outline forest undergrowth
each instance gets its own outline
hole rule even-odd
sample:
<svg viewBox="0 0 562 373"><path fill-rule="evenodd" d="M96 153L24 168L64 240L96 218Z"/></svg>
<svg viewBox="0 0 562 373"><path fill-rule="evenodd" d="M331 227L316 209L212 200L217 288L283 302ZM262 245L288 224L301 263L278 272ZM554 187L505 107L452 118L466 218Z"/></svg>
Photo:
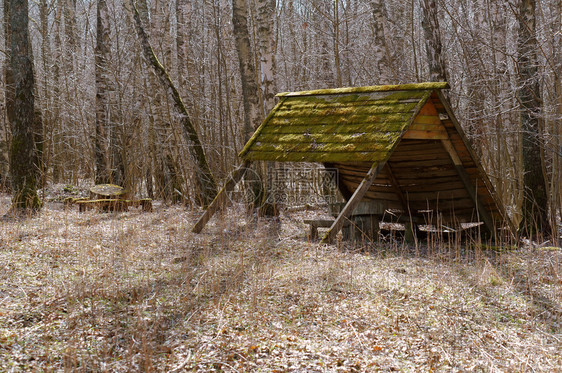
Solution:
<svg viewBox="0 0 562 373"><path fill-rule="evenodd" d="M19 222L0 221L0 372L57 371L104 372L181 372L185 371L268 372L475 371L562 372L562 251L558 248L483 249L473 241L463 245L442 240L413 248L391 241L355 246L341 243L322 246L306 241L306 228L301 219L323 215L321 211L303 211L283 214L280 224L265 220L251 221L235 207L213 219L200 236L189 232L199 213L177 206L155 206L154 212L98 213L64 209L60 203L48 203L38 216ZM0 199L0 214L9 209L9 196Z"/></svg>

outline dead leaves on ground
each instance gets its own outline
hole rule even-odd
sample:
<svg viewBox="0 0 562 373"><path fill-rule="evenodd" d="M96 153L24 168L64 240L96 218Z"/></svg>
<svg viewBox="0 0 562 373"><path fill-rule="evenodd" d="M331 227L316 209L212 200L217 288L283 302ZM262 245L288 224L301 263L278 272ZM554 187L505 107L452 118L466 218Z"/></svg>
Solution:
<svg viewBox="0 0 562 373"><path fill-rule="evenodd" d="M560 315L556 313L561 300L561 253L556 250L505 252L498 261L463 262L403 255L392 251L349 251L330 246L319 247L304 240L305 228L300 222L307 212L292 213L274 236L267 222L249 223L244 215L231 211L212 222L203 235L192 235L189 229L197 214L178 207L162 208L153 213L83 214L46 207L38 217L22 223L1 223L0 261L0 371L57 370L125 371L332 372L401 371L554 371L562 365Z"/></svg>

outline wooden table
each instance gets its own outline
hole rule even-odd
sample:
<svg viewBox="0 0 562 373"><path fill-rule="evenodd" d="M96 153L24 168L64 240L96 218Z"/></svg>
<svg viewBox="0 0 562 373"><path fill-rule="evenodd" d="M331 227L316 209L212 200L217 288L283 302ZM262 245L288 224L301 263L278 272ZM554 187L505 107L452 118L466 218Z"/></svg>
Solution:
<svg viewBox="0 0 562 373"><path fill-rule="evenodd" d="M117 185L111 184L99 184L90 188L91 199L126 199L127 191L122 187Z"/></svg>
<svg viewBox="0 0 562 373"><path fill-rule="evenodd" d="M129 206L137 207L141 206L143 211L152 211L152 200L149 198L137 200L128 199L128 194L125 188L117 185L109 184L99 184L90 188L90 195L91 199L76 201L79 206L79 211L82 212L95 207L96 208L101 211L128 211Z"/></svg>

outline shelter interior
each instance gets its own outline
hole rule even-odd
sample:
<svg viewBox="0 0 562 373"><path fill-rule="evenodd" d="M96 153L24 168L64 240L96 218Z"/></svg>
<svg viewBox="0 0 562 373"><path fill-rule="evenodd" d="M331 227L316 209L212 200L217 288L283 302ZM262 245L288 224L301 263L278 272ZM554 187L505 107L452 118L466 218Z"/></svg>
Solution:
<svg viewBox="0 0 562 373"><path fill-rule="evenodd" d="M420 222L443 224L456 227L459 223L482 222L473 199L457 170L453 159L463 156L465 161L461 164L473 183L475 189L478 182L478 170L461 138L454 130L454 125L445 114L440 117L433 100L429 100L420 111L365 194L362 200L376 200L386 209L401 211ZM367 174L372 165L370 162L343 162L339 163L325 163L326 167L338 169L338 185L344 198L348 201ZM487 193L482 193L484 208L495 209L493 197ZM479 188L486 189L485 181L480 181ZM444 141L451 142L453 149ZM456 152L456 156L449 153Z"/></svg>

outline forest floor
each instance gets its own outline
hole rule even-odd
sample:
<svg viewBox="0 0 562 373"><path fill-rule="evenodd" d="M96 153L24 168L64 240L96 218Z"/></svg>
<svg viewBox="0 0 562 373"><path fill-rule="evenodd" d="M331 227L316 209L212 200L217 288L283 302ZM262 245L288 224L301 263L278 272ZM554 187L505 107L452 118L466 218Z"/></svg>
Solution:
<svg viewBox="0 0 562 373"><path fill-rule="evenodd" d="M522 248L507 250L482 250L478 245L422 244L416 249L397 243L378 243L356 248L342 244L321 246L307 242L303 217L321 216L322 211L304 211L283 215L280 226L265 220L251 222L234 208L212 220L200 236L189 232L199 213L177 206L156 206L154 212L98 213L63 209L61 203L48 203L38 216L19 222L0 221L0 371L181 372L185 371L266 372L475 371L562 372L562 251L558 248ZM0 215L9 208L9 197L1 196Z"/></svg>

